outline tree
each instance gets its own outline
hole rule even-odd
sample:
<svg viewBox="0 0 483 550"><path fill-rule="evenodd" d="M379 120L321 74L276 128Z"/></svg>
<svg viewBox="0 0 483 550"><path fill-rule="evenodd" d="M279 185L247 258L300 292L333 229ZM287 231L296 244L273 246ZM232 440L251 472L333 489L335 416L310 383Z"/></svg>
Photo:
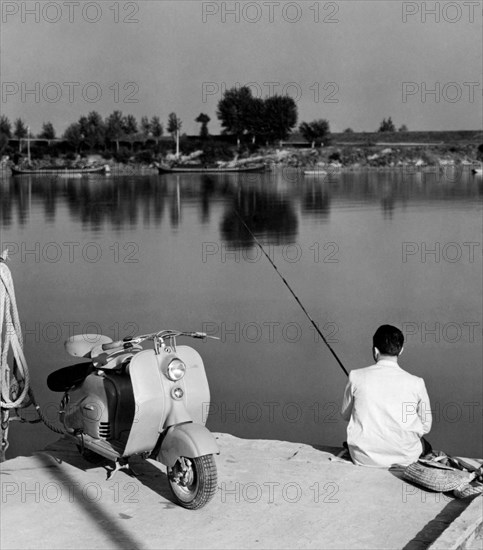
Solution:
<svg viewBox="0 0 483 550"><path fill-rule="evenodd" d="M200 113L196 119L194 121L201 124L200 133L200 137L204 139L206 139L207 138L209 134L208 129L208 124L211 119L208 115L204 113Z"/></svg>
<svg viewBox="0 0 483 550"><path fill-rule="evenodd" d="M11 124L9 120L5 115L1 115L0 118L0 135L2 135L6 137L7 138L11 138L12 136L11 128Z"/></svg>
<svg viewBox="0 0 483 550"><path fill-rule="evenodd" d="M396 130L393 122L390 116L387 120L385 118L381 123L378 132L395 132Z"/></svg>
<svg viewBox="0 0 483 550"><path fill-rule="evenodd" d="M141 131L144 136L148 136L151 132L151 124L147 116L143 116L141 119L140 123Z"/></svg>
<svg viewBox="0 0 483 550"><path fill-rule="evenodd" d="M260 98L253 98L247 110L246 116L247 124L246 122L247 129L247 133L251 135L254 143L257 138L267 141L269 138L270 131L268 125L268 119L266 115L266 105L264 100Z"/></svg>
<svg viewBox="0 0 483 550"><path fill-rule="evenodd" d="M234 87L225 91L222 99L218 102L217 111L217 116L221 123L223 129L223 133L227 134L231 134L237 137L238 144L243 135L253 129L252 116L251 114L254 106L254 99L249 87L245 86L240 88Z"/></svg>
<svg viewBox="0 0 483 550"><path fill-rule="evenodd" d="M79 151L79 147L82 142L83 136L79 123L71 123L67 128L64 133L63 137L74 149L76 153Z"/></svg>
<svg viewBox="0 0 483 550"><path fill-rule="evenodd" d="M136 118L131 114L129 114L123 118L122 125L125 134L129 136L131 136L137 133L138 131L138 127Z"/></svg>
<svg viewBox="0 0 483 550"><path fill-rule="evenodd" d="M95 111L91 111L87 116L82 116L78 122L83 137L83 141L87 143L90 149L104 147L106 135L106 126L100 114Z"/></svg>
<svg viewBox="0 0 483 550"><path fill-rule="evenodd" d="M55 139L56 135L55 130L52 123L50 122L44 122L42 126L42 130L39 134L38 136L39 138L48 139Z"/></svg>
<svg viewBox="0 0 483 550"><path fill-rule="evenodd" d="M342 132L346 134L350 134L354 133L354 132L352 128L349 127L347 128Z"/></svg>
<svg viewBox="0 0 483 550"><path fill-rule="evenodd" d="M106 120L105 124L106 130L106 136L109 141L114 141L116 144L116 151L119 152L119 140L122 138L124 130L123 129L123 116L121 111L115 110Z"/></svg>
<svg viewBox="0 0 483 550"><path fill-rule="evenodd" d="M133 142L135 137L138 132L138 127L136 119L131 113L123 118L122 125L124 133L131 143L131 150L133 146Z"/></svg>
<svg viewBox="0 0 483 550"><path fill-rule="evenodd" d="M270 141L286 139L297 122L297 107L295 102L292 97L286 96L274 95L264 100L263 105L263 122L265 137Z"/></svg>
<svg viewBox="0 0 483 550"><path fill-rule="evenodd" d="M19 143L19 152L21 152L21 140L26 137L27 137L28 133L28 131L27 127L23 121L19 118L17 118L14 123L14 130L13 135L18 139Z"/></svg>
<svg viewBox="0 0 483 550"><path fill-rule="evenodd" d="M169 114L168 119L167 130L175 140L176 134L180 132L182 126L182 122L181 121L174 112L173 112Z"/></svg>
<svg viewBox="0 0 483 550"><path fill-rule="evenodd" d="M302 122L299 127L299 130L302 135L308 142L317 143L322 143L327 140L330 136L330 127L329 122L325 119L320 119L309 122L311 123Z"/></svg>
<svg viewBox="0 0 483 550"><path fill-rule="evenodd" d="M17 118L14 123L14 129L13 136L20 140L26 137L27 137L27 131L28 133L27 127L23 121L19 118Z"/></svg>
<svg viewBox="0 0 483 550"><path fill-rule="evenodd" d="M152 132L153 137L158 138L162 136L164 132L163 127L158 116L153 116L150 122L151 134Z"/></svg>
<svg viewBox="0 0 483 550"><path fill-rule="evenodd" d="M408 129L406 125L404 123L403 126L402 124L398 130L400 132L408 132Z"/></svg>

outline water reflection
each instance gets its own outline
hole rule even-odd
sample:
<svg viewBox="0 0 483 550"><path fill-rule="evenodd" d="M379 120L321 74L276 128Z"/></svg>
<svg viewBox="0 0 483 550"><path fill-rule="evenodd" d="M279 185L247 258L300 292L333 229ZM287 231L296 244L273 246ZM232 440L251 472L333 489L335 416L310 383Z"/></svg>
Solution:
<svg viewBox="0 0 483 550"><path fill-rule="evenodd" d="M220 225L221 236L226 242L236 247L247 248L255 244L252 236L246 225L254 235L265 243L277 245L293 242L297 234L298 221L292 204L288 199L267 190L250 188L246 189L240 188L227 208Z"/></svg>
<svg viewBox="0 0 483 550"><path fill-rule="evenodd" d="M392 218L395 206L395 199L396 199L393 187L388 183L384 183L382 190L381 205L383 213L385 219L390 219Z"/></svg>
<svg viewBox="0 0 483 550"><path fill-rule="evenodd" d="M367 340L376 325L386 322L412 327L404 362L427 380L430 396L440 411L455 401L454 388L463 404L480 402L481 374L481 302L473 298L481 293L481 255L453 263L452 256L435 259L435 246L460 247L481 241L481 179L464 173L459 179L420 173L383 172L345 173L328 179L306 178L294 169L289 178L281 170L266 174L130 176L92 177L79 179L35 178L0 178L0 226L2 240L23 243L25 253L12 255L17 295L26 332L26 354L36 359L32 375L41 403L52 401L43 379L61 360L68 327L99 326L99 331L117 339L125 334L123 327L139 326L139 333L164 325L203 328L203 323L214 323L225 339L217 347L204 346L213 401L219 408L234 412L241 402L241 418L210 415L211 428L245 437L266 437L308 442L339 443L345 435L345 423L324 421L324 406L338 403L345 382L300 312L260 253L222 255L223 247L254 249L253 239L241 219L262 243L273 245L268 251L317 321L337 328L337 349L350 369L371 361ZM481 433L481 417L435 422L431 439L435 447L458 453L481 454L476 435ZM264 415L262 422L243 421L243 402L279 403L281 412L287 404L299 403L304 412L299 423L278 418L275 423ZM445 338L422 332L436 327L475 328L475 337ZM17 449L44 446L48 434L32 442L17 431ZM51 244L65 252L67 242L79 246L55 260L44 251ZM93 242L103 254L99 261L91 261L82 251ZM403 241L420 250L404 259L400 253ZM283 326L300 327L300 340L282 332ZM301 253L296 262L284 247L285 243ZM311 384L294 384L294 364L298 375ZM53 326L60 328L52 339L43 329ZM203 257L206 243L219 252ZM249 327L260 327L260 339L254 339ZM321 405L321 415L314 421L314 404ZM423 244L430 251L428 259L422 256Z"/></svg>
<svg viewBox="0 0 483 550"><path fill-rule="evenodd" d="M204 225L208 224L210 221L211 208L210 207L213 199L216 194L216 183L213 177L203 175L201 178L201 196L200 205L201 209L200 216L200 222Z"/></svg>
<svg viewBox="0 0 483 550"><path fill-rule="evenodd" d="M222 237L234 245L251 246L251 239L234 213L239 212L255 234L276 243L279 238L293 239L297 231L296 203L300 204L302 214L328 222L332 201L342 201L348 205L379 204L384 218L390 219L398 207L407 205L408 201L433 204L437 201L471 200L480 198L482 191L481 178L475 178L469 172L438 175L433 173L369 172L340 174L337 178L304 178L300 172L294 172L289 179L286 172L275 171L265 174L228 174L211 176L191 174L175 175L114 177L94 176L78 179L63 179L55 177L35 177L7 178L0 181L1 198L0 213L0 225L7 230L14 222L23 227L28 222L33 204L42 206L45 223L54 224L59 208L66 207L72 221L98 233L106 225L116 229L137 227L142 221L144 226L160 225L167 208L171 226L176 229L182 222L183 207L188 204L199 209L200 224L209 225L213 204L218 201L229 203L221 227Z"/></svg>
<svg viewBox="0 0 483 550"><path fill-rule="evenodd" d="M330 211L330 203L331 197L330 192L327 186L316 183L313 183L307 187L303 194L302 207L302 212L305 214L311 214L316 216L323 221L328 220Z"/></svg>

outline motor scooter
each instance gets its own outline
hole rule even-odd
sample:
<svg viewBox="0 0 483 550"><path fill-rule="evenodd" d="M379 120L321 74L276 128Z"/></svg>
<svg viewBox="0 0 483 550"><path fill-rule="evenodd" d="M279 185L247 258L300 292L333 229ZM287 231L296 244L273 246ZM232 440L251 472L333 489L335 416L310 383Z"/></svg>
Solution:
<svg viewBox="0 0 483 550"><path fill-rule="evenodd" d="M69 437L74 439L81 454L89 460L106 458L115 462L114 471L127 466L129 457L136 455L155 459L166 466L170 489L176 502L187 509L197 509L203 506L213 497L217 487L217 472L214 457L219 451L215 438L206 427L203 409L208 410L210 393L202 358L196 350L188 346L176 345L176 337L215 338L200 332L184 332L173 330L162 330L157 332L114 341L107 336L88 334L71 336L65 343L66 350L71 356L89 358L90 361L62 368L50 374L47 379L48 389L64 393L59 410L60 419ZM144 350L140 344L148 340L153 342L153 348Z"/></svg>

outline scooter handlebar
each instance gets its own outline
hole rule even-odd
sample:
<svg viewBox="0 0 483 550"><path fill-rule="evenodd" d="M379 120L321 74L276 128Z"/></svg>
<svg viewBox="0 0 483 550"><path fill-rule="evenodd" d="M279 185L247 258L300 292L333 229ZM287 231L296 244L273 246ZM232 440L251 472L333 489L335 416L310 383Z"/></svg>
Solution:
<svg viewBox="0 0 483 550"><path fill-rule="evenodd" d="M152 339L159 337L162 339L167 337L186 336L201 339L208 338L219 339L219 337L208 335L202 332L184 332L178 331L164 330L157 333L147 334L135 337L125 337L124 339L108 343L102 345L102 350L105 351L121 348L129 348L134 344L138 344L145 340Z"/></svg>
<svg viewBox="0 0 483 550"><path fill-rule="evenodd" d="M216 339L220 339L220 338L215 336L209 335L203 332L194 332L190 333L186 333L186 335L194 338L201 339L209 338Z"/></svg>
<svg viewBox="0 0 483 550"><path fill-rule="evenodd" d="M102 344L102 350L105 351L123 347L125 343L121 340L117 341L115 341L110 343Z"/></svg>

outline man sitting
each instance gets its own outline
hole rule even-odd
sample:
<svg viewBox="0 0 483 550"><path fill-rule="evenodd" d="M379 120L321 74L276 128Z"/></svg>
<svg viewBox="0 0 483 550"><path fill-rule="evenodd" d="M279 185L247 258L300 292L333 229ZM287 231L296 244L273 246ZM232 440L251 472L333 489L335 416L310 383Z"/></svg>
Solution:
<svg viewBox="0 0 483 550"><path fill-rule="evenodd" d="M368 367L351 371L344 395L341 413L344 419L349 421L347 432L347 441L350 454L354 464L377 467L389 467L394 464L407 465L416 461L422 453L426 454L425 441L420 438L431 430L432 419L429 399L423 379L410 374L399 367L398 358L403 350L404 336L400 330L390 325L384 325L379 327L373 337L373 356L376 364Z"/></svg>

